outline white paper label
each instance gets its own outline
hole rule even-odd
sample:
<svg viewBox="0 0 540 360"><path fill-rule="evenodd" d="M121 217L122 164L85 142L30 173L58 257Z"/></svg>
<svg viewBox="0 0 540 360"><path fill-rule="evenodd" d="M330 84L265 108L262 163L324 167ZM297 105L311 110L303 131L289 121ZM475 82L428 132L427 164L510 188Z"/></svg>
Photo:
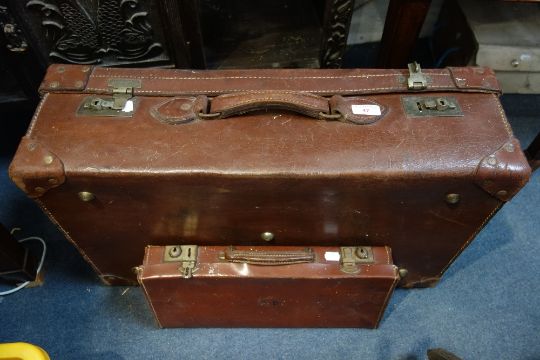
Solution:
<svg viewBox="0 0 540 360"><path fill-rule="evenodd" d="M363 104L359 105L352 105L352 110L353 114L360 115L380 116L381 114L381 110L380 106L371 104Z"/></svg>
<svg viewBox="0 0 540 360"><path fill-rule="evenodd" d="M340 259L340 253L338 252L327 252L329 251L325 252L324 256L327 261L339 261Z"/></svg>
<svg viewBox="0 0 540 360"><path fill-rule="evenodd" d="M132 112L134 108L134 105L132 100L127 100L123 109L122 108L122 112Z"/></svg>

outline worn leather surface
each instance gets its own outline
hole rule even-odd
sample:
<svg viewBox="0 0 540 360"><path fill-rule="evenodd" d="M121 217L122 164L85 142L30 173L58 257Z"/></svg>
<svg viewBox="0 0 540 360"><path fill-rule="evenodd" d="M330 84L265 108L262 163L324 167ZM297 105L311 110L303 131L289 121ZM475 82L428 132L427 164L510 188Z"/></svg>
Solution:
<svg viewBox="0 0 540 360"><path fill-rule="evenodd" d="M204 246L198 248L198 259L192 278L183 278L177 262L163 262L165 247L147 247L143 265L139 270L138 277L158 323L162 327L365 327L372 328L377 327L398 278L397 269L393 264L390 249L386 247L373 248L373 263L358 265L359 272L352 274L340 271L340 261L329 261L325 259L325 252L339 252L339 247L311 247L315 257L315 262L284 265L254 265L243 263L232 263L219 258L229 249L223 246ZM263 251L304 251L304 247L239 247L238 250Z"/></svg>
<svg viewBox="0 0 540 360"><path fill-rule="evenodd" d="M231 245L341 245L362 244L392 247L396 265L408 269L408 275L400 281L400 286L425 286L434 284L453 260L492 216L528 179L530 170L519 147L504 154L504 165L492 171L480 164L510 141L516 144L497 96L496 81L491 71L480 68L424 71L431 79L431 87L422 92L408 92L398 78L407 72L399 70L309 70L191 71L148 69L110 69L94 68L84 93L49 92L42 101L26 139L35 141L61 161L66 180L61 186L46 190L38 200L108 283L127 283L136 281L131 268L141 263L145 245L164 245L173 243ZM317 121L303 115L283 110L250 113L216 121L195 120L177 124L161 121L151 111L181 96L230 94L234 88L240 92L278 89L291 91L332 90L330 96L338 95L350 102L353 93L363 101L376 102L386 111L375 123L362 125L338 121ZM87 94L106 90L107 76L141 78L142 84L132 118L76 115L76 111ZM453 96L463 111L463 116L445 117L434 116L418 117L408 116L403 109L402 96ZM28 159L22 143L9 172L19 185L31 180L40 161ZM94 201L82 202L77 195L82 190L95 194ZM275 233L274 240L267 244L259 235L266 230ZM43 87L60 76L52 66ZM459 194L459 203L447 203L447 194ZM496 190L482 183L485 177L497 184ZM499 189L508 191L504 197L496 196Z"/></svg>
<svg viewBox="0 0 540 360"><path fill-rule="evenodd" d="M135 95L156 96L205 95L214 96L236 92L301 92L329 96L340 94L347 95L407 92L407 70L352 69L327 70L309 69L222 70L178 70L110 68L59 64L51 65L40 88L41 93L81 91L80 87L75 86L74 79L86 81L84 91L100 94L111 94L110 79L135 79L143 81L141 88L135 89ZM431 91L448 91L500 93L500 88L494 73L491 69L480 67L469 67L465 68L431 69L423 70L428 82L428 86ZM58 67L64 67L68 71L58 72ZM56 87L49 86L54 82L58 83ZM67 75L72 73L73 79Z"/></svg>

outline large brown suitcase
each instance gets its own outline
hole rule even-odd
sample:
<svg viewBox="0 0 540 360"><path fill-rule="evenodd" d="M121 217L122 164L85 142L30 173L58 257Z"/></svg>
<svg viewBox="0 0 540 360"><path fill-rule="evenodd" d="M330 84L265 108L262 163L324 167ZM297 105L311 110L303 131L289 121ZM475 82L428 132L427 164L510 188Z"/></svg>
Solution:
<svg viewBox="0 0 540 360"><path fill-rule="evenodd" d="M497 82L491 70L483 68L452 68L423 71L412 64L408 70L284 70L242 70L200 71L149 69L118 69L84 66L52 65L41 86L42 100L9 170L13 181L40 204L108 284L125 284L137 281L131 269L141 263L146 245L187 244L210 245L352 245L391 246L405 287L433 285L497 210L526 183L531 171L501 107Z"/></svg>
<svg viewBox="0 0 540 360"><path fill-rule="evenodd" d="M162 327L363 327L374 328L378 325L390 296L399 277L388 247L261 247L189 246L147 246L143 265L138 272L138 278L158 323Z"/></svg>

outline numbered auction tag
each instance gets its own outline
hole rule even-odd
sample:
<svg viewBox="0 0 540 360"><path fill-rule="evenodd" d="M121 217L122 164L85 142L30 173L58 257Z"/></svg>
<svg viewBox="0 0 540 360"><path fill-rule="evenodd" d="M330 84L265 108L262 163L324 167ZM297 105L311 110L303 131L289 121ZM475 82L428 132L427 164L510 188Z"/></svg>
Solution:
<svg viewBox="0 0 540 360"><path fill-rule="evenodd" d="M328 251L326 252L325 252L324 256L327 261L339 261L340 259L340 253L338 252L332 252Z"/></svg>
<svg viewBox="0 0 540 360"><path fill-rule="evenodd" d="M381 115L381 110L380 106L371 104L363 104L359 105L352 105L352 110L353 114L358 115L379 116Z"/></svg>

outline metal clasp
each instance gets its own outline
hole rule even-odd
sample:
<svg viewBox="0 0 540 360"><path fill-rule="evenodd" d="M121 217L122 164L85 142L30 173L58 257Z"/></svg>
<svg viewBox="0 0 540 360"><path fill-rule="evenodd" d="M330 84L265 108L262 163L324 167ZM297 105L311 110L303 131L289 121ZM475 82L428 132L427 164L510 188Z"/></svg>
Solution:
<svg viewBox="0 0 540 360"><path fill-rule="evenodd" d="M141 80L135 79L110 79L108 82L112 96L90 96L84 99L77 112L79 115L94 116L128 117L132 116L134 108L133 99L130 104L128 101L134 97L134 89L142 86Z"/></svg>
<svg viewBox="0 0 540 360"><path fill-rule="evenodd" d="M174 245L170 246L166 246L163 261L166 262L181 262L179 269L181 273L184 278L191 278L194 271L197 260L198 245Z"/></svg>
<svg viewBox="0 0 540 360"><path fill-rule="evenodd" d="M427 80L426 76L422 73L420 65L416 62L408 64L409 73L408 82L408 90L423 90L427 88Z"/></svg>
<svg viewBox="0 0 540 360"><path fill-rule="evenodd" d="M340 251L341 253L340 261L341 263L341 271L348 273L356 273L360 270L357 264L373 263L373 255L372 248L363 246L361 247L341 247Z"/></svg>

